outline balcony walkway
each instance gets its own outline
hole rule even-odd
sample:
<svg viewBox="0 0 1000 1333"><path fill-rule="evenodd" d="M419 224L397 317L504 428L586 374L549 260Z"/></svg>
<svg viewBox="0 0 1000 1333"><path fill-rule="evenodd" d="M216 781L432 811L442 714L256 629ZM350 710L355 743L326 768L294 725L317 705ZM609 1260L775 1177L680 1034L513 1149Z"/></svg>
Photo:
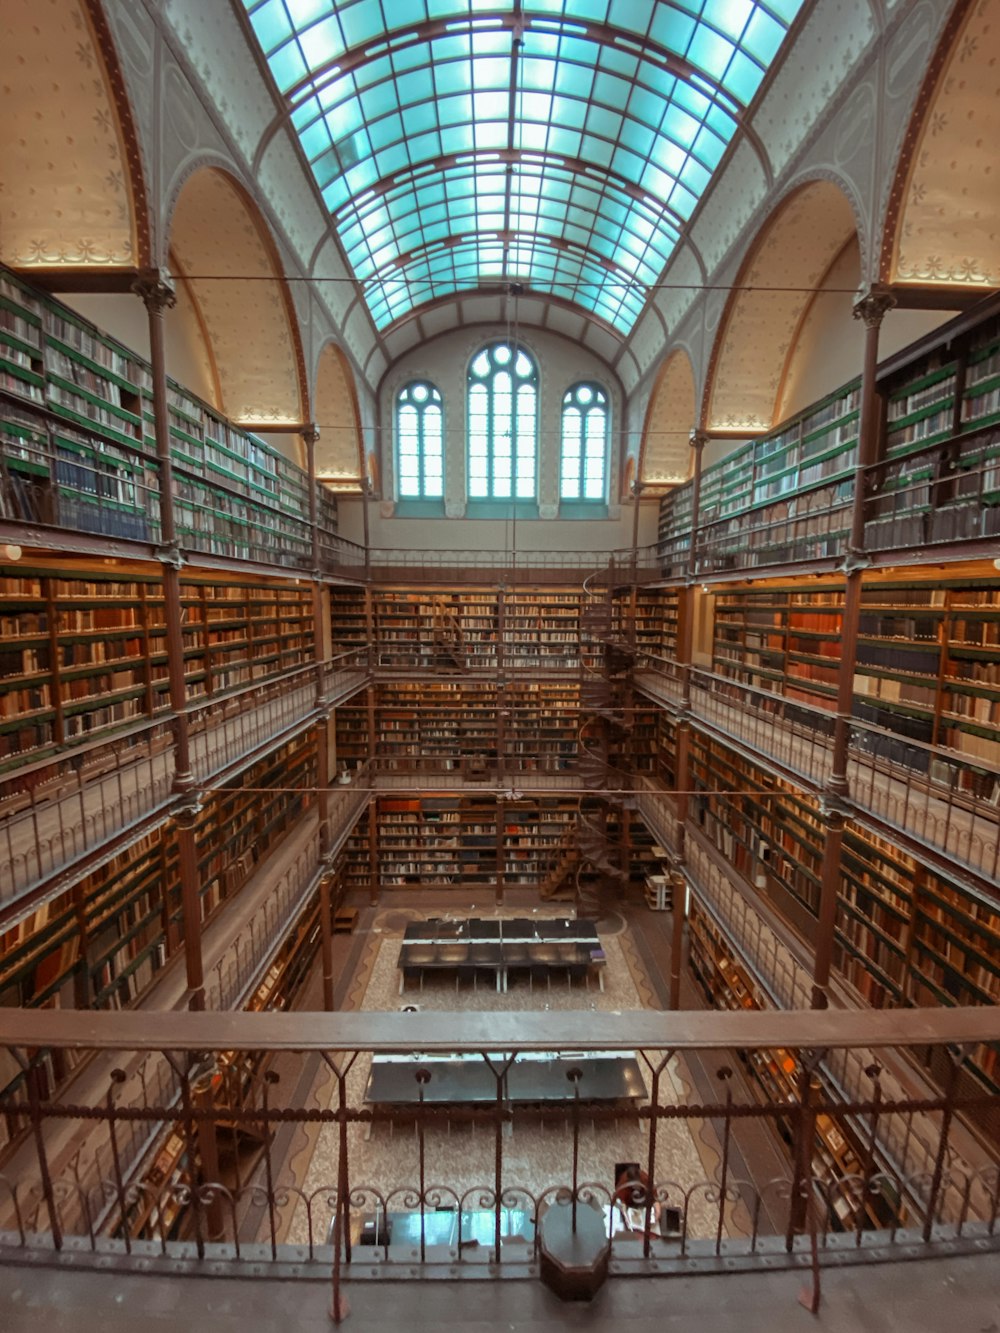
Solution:
<svg viewBox="0 0 1000 1333"><path fill-rule="evenodd" d="M895 830L983 876L997 875L1000 816L995 806L969 796L953 801L938 794L942 789L916 771L850 747L847 769L851 803L861 815L869 813ZM692 692L691 714L723 736L731 739L821 788L829 777L832 761L832 738L782 718L778 713L753 707L747 700L732 703L697 686ZM658 678L654 672L636 673L635 684L645 694L676 709L681 697L670 678ZM936 753L974 768L971 758L941 747ZM794 702L775 695L772 707L795 707Z"/></svg>
<svg viewBox="0 0 1000 1333"><path fill-rule="evenodd" d="M89 853L96 853L108 841L145 820L170 801L174 772L174 756L167 732L157 728L150 733L160 739L142 747L141 757L112 760L114 766L100 774L69 774L66 786L51 796L13 814L5 821L0 839L0 852L10 874L0 886L0 908L29 892L36 884L64 870ZM196 783L203 785L262 746L273 746L286 733L315 713L315 682L307 681L278 696L270 695L254 706L250 696L238 696L192 711L191 764ZM363 672L339 672L333 702L355 690L366 678ZM209 725L197 725L201 712L209 718ZM211 715L216 709L223 713L219 718ZM107 746L110 758L115 746Z"/></svg>
<svg viewBox="0 0 1000 1333"><path fill-rule="evenodd" d="M937 1258L825 1270L821 1277L821 1307L813 1317L797 1301L809 1272L783 1271L676 1277L611 1278L590 1305L563 1304L537 1280L494 1280L486 1294L480 1280L352 1281L345 1286L351 1309L344 1330L406 1327L412 1333L505 1331L628 1329L628 1333L688 1333L700 1327L712 1333L786 1333L789 1329L822 1333L940 1333L947 1329L989 1333L1000 1327L1000 1295L992 1262L984 1256ZM169 1277L54 1267L0 1266L0 1315L5 1333L134 1333L139 1325L150 1333L275 1333L329 1333L329 1284L302 1280Z"/></svg>

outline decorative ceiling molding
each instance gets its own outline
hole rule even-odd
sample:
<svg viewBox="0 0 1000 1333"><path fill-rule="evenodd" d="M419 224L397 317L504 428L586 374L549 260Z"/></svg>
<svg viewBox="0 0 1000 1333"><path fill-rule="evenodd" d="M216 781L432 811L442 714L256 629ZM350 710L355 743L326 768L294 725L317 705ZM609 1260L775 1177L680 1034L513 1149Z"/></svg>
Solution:
<svg viewBox="0 0 1000 1333"><path fill-rule="evenodd" d="M113 45L97 5L70 0L47 8L43 23L36 0L5 0L0 13L0 39L4 52L0 100L3 134L0 143L0 259L18 267L44 266L135 267L149 256L149 222L141 157ZM90 10L98 11L99 21L94 27Z"/></svg>
<svg viewBox="0 0 1000 1333"><path fill-rule="evenodd" d="M263 429L310 419L301 339L281 264L263 218L236 179L214 166L206 166L189 176L182 187L171 218L170 243L182 266L199 309L217 370L223 409L231 419Z"/></svg>
<svg viewBox="0 0 1000 1333"><path fill-rule="evenodd" d="M884 279L894 284L991 288L1000 285L1000 79L1000 0L960 0L946 25L918 95L891 194L882 251L881 272Z"/></svg>

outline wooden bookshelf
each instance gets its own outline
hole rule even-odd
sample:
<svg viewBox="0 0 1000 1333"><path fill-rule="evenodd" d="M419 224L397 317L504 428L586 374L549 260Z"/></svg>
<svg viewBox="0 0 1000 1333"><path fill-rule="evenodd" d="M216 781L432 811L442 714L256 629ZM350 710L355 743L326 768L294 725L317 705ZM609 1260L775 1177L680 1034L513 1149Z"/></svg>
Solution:
<svg viewBox="0 0 1000 1333"><path fill-rule="evenodd" d="M180 947L183 936L176 835L168 820L0 936L0 1005L119 1008L139 1000L165 961ZM204 921L238 893L259 862L311 804L314 796L306 789L315 785L315 752L311 740L300 739L281 747L225 786L206 795L196 828L200 896Z"/></svg>
<svg viewBox="0 0 1000 1333"><path fill-rule="evenodd" d="M52 756L80 742L94 739L163 715L169 706L164 598L161 574L139 566L128 572L67 562L50 566L9 565L0 569L0 772L27 761ZM192 577L181 585L186 692L191 701L222 696L245 685L276 678L313 660L312 602L309 587L292 582L227 580Z"/></svg>
<svg viewBox="0 0 1000 1333"><path fill-rule="evenodd" d="M886 1182L879 1189L860 1192L850 1183L841 1188L844 1178L865 1175L866 1154L859 1131L846 1116L816 1115L811 1165L814 1176L825 1185L832 1209L831 1224L839 1229L852 1230L858 1225L858 1207L863 1208L862 1228L883 1228L903 1219L900 1201ZM747 969L739 962L717 925L694 904L689 920L690 966L713 1007L733 1010L770 1008L770 1001ZM750 1085L767 1105L796 1104L801 1100L801 1068L797 1051L784 1049L737 1051L750 1077ZM812 1078L811 1099L830 1101L831 1094L820 1077ZM778 1119L775 1123L780 1133L791 1144L791 1120Z"/></svg>
<svg viewBox="0 0 1000 1333"><path fill-rule="evenodd" d="M152 401L152 373L148 362L48 295L36 291L5 269L0 273L0 516L144 542L159 540L158 471ZM266 442L234 426L174 381L168 381L168 415L178 539L183 549L309 569L312 563L308 476L303 470ZM321 526L328 539L337 533L336 500L320 487L318 497Z"/></svg>
<svg viewBox="0 0 1000 1333"><path fill-rule="evenodd" d="M539 887L575 824L578 802L572 797L542 796L500 801L492 794L476 795L464 793L419 797L382 797L377 801L379 879L381 888L508 887Z"/></svg>

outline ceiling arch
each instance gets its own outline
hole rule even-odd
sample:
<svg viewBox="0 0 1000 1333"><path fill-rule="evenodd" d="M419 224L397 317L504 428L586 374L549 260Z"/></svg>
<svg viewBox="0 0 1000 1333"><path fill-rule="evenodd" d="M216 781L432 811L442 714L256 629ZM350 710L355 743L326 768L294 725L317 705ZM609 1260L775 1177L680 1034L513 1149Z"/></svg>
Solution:
<svg viewBox="0 0 1000 1333"><path fill-rule="evenodd" d="M302 423L305 419L304 363L299 330L273 242L260 213L236 180L217 166L202 166L186 179L176 199L169 228L170 252L194 304L208 344L220 397L219 407L235 422L261 428Z"/></svg>
<svg viewBox="0 0 1000 1333"><path fill-rule="evenodd" d="M644 486L661 486L686 480L690 470L690 434L696 423L696 391L692 365L686 350L678 348L669 355L660 370L647 410L641 445L639 479Z"/></svg>
<svg viewBox="0 0 1000 1333"><path fill-rule="evenodd" d="M319 439L316 446L316 469L318 477L334 489L356 490L361 487L364 470L360 418L354 381L350 365L340 348L330 341L323 347L318 361L314 396L314 421L319 430Z"/></svg>
<svg viewBox="0 0 1000 1333"><path fill-rule="evenodd" d="M149 222L141 160L117 58L100 5L90 0L70 0L47 7L42 22L37 0L5 0L0 13L0 33L4 54L0 96L0 178L6 187L0 192L0 258L17 267L44 266L132 267L149 261Z"/></svg>
<svg viewBox="0 0 1000 1333"><path fill-rule="evenodd" d="M895 183L882 256L882 277L895 284L992 288L1000 285L1000 164L997 152L1000 128L1000 0L979 0L957 7L926 78L905 143Z"/></svg>
<svg viewBox="0 0 1000 1333"><path fill-rule="evenodd" d="M286 107L277 124L291 121L378 329L384 332L428 300L508 284L545 295L559 290L585 312L598 314L621 338L627 337L735 133L751 134L744 115L803 0L650 0L633 6L604 0L494 0L488 7L446 0L413 0L405 6L346 0L334 7L283 0L242 0ZM462 250L462 266L452 264L454 247Z"/></svg>
<svg viewBox="0 0 1000 1333"><path fill-rule="evenodd" d="M767 430L774 424L781 388L798 329L830 265L857 229L854 211L846 192L831 180L814 180L797 188L768 219L745 260L728 301L713 348L705 393L703 424L706 431L736 435Z"/></svg>

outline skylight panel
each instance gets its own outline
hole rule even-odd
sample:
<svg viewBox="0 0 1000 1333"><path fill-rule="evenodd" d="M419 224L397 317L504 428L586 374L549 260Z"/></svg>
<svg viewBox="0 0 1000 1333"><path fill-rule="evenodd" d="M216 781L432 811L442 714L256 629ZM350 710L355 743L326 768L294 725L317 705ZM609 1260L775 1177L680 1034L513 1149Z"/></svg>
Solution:
<svg viewBox="0 0 1000 1333"><path fill-rule="evenodd" d="M406 315L422 301L481 286L517 281L576 303L627 335L720 162L803 0L534 0L517 21L521 40L515 43L514 0L338 0L241 0L279 90L288 97L288 114L379 329ZM581 159L588 165L581 175L571 169Z"/></svg>

